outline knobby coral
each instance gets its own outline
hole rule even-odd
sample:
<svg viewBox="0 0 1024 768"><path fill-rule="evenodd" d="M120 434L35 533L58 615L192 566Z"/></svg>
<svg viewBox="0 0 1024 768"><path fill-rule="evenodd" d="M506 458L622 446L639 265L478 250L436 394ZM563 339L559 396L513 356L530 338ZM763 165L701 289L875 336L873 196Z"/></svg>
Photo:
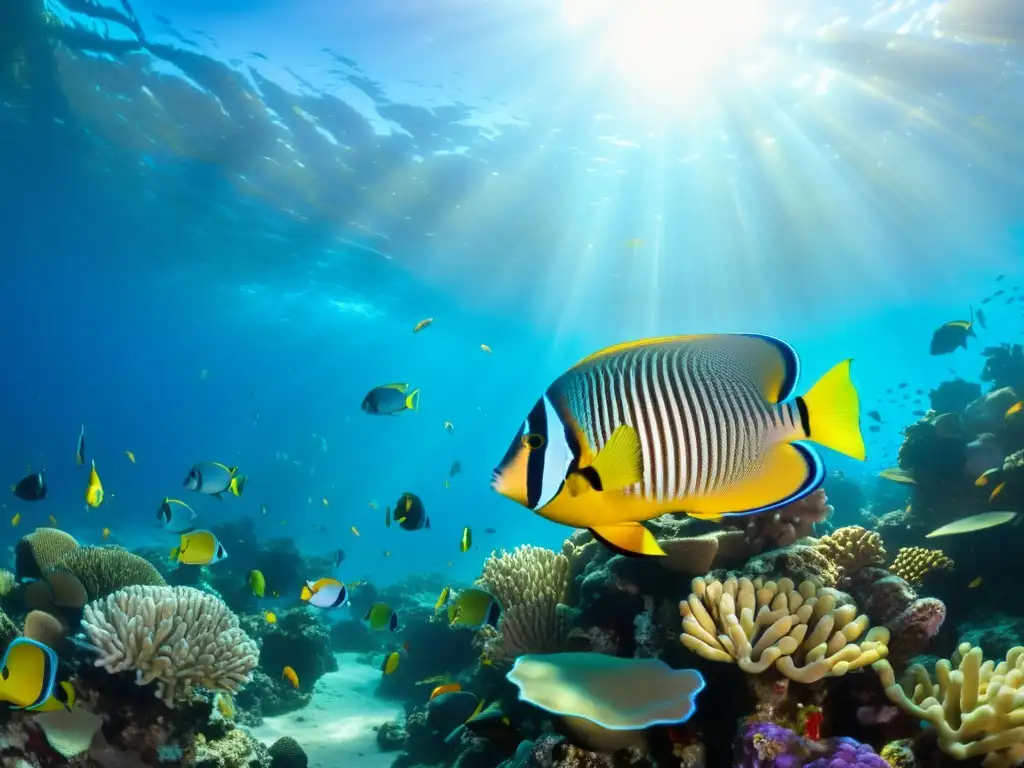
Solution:
<svg viewBox="0 0 1024 768"><path fill-rule="evenodd" d="M48 570L57 564L61 558L71 551L78 548L78 543L74 537L56 528L41 527L23 537L15 547L15 568L19 578L39 578Z"/></svg>
<svg viewBox="0 0 1024 768"><path fill-rule="evenodd" d="M560 607L566 597L569 585L569 561L565 555L541 547L523 545L510 552L503 551L488 558L477 585L487 590L497 598L504 610L500 633L490 639L485 646L488 657L497 664L511 664L516 657L528 653L545 653L559 650L565 636L564 609Z"/></svg>
<svg viewBox="0 0 1024 768"><path fill-rule="evenodd" d="M869 620L852 605L836 607L836 597L806 580L797 589L788 577L777 582L728 578L724 583L717 580L698 578L692 581L693 591L687 600L680 603L683 632L679 638L685 647L710 660L736 663L747 674L759 674L772 667L794 682L811 683L828 676L838 676L872 663L887 656L888 630L878 627L869 629Z"/></svg>
<svg viewBox="0 0 1024 768"><path fill-rule="evenodd" d="M915 664L908 669L901 685L888 661L880 660L873 665L890 700L910 715L935 727L940 748L958 761L984 756L983 765L989 768L1010 768L1024 759L1024 647L1014 647L1007 652L1005 660L998 663L984 661L981 649L963 642L950 659L936 662L934 683L923 667Z"/></svg>
<svg viewBox="0 0 1024 768"><path fill-rule="evenodd" d="M220 599L190 587L164 587L130 586L86 606L82 626L91 644L100 655L95 664L113 674L134 669L138 685L157 681L156 695L171 707L195 685L216 691L234 692L249 682L259 656L258 646L239 626L237 618Z"/></svg>
<svg viewBox="0 0 1024 768"><path fill-rule="evenodd" d="M120 547L108 546L104 547L80 547L65 554L53 568L55 572L73 574L84 587L90 600L97 600L127 586L163 586L166 582L150 562Z"/></svg>
<svg viewBox="0 0 1024 768"><path fill-rule="evenodd" d="M920 586L930 572L940 569L950 569L954 568L954 562L940 550L935 550L919 547L906 547L899 550L894 561L888 570L913 585Z"/></svg>
<svg viewBox="0 0 1024 768"><path fill-rule="evenodd" d="M841 570L843 576L847 576L867 566L879 566L885 563L886 555L881 536L860 526L845 526L820 539L816 547Z"/></svg>

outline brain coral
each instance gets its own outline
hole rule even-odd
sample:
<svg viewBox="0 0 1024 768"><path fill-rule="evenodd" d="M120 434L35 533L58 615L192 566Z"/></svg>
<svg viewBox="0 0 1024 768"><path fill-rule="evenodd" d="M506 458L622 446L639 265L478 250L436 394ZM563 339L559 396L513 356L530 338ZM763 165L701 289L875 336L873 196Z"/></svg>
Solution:
<svg viewBox="0 0 1024 768"><path fill-rule="evenodd" d="M137 683L141 686L157 680L157 696L171 707L195 685L215 691L235 692L250 681L259 656L258 646L239 626L237 617L216 597L190 587L172 587L130 586L86 606L82 626L91 644L100 655L95 664L113 674L134 669Z"/></svg>
<svg viewBox="0 0 1024 768"><path fill-rule="evenodd" d="M153 565L143 558L120 547L109 546L107 547L81 547L66 553L54 567L53 571L73 574L81 583L92 600L97 600L127 586L164 586L166 582Z"/></svg>
<svg viewBox="0 0 1024 768"><path fill-rule="evenodd" d="M45 527L41 527L23 537L15 547L15 569L19 578L40 578L48 570L57 564L61 558L79 546L75 538L59 529Z"/></svg>

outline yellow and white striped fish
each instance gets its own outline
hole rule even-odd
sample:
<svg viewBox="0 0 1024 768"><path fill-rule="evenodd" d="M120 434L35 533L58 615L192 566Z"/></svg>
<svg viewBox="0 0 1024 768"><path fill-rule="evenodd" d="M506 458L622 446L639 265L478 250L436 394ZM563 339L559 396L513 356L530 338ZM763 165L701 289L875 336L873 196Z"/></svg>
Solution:
<svg viewBox="0 0 1024 768"><path fill-rule="evenodd" d="M679 512L706 519L755 513L786 505L815 491L825 479L822 459L805 441L812 441L862 461L866 455L859 424L859 398L850 378L850 360L843 361L826 373L804 396L793 398L800 367L796 352L785 342L763 335L725 334L657 338L613 346L586 358L557 379L533 407L494 474L492 488L546 518L572 527L587 528L611 547L635 554L664 555L653 536L639 523L666 513Z"/></svg>

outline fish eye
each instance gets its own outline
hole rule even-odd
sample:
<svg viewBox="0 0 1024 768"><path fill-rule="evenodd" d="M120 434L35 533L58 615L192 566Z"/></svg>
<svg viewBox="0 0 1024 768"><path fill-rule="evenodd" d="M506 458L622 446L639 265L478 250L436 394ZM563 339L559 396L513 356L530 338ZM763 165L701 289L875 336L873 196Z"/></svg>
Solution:
<svg viewBox="0 0 1024 768"><path fill-rule="evenodd" d="M529 450L538 450L544 447L545 443L545 440L543 435L536 433L526 433L521 439L523 447Z"/></svg>

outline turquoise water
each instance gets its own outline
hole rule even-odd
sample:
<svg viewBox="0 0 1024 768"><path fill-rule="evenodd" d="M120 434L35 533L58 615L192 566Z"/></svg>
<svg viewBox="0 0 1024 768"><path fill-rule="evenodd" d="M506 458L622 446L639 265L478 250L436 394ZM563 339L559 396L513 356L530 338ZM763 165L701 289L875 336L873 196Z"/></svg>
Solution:
<svg viewBox="0 0 1024 768"><path fill-rule="evenodd" d="M1018 22L991 9L854 3L825 12L797 3L769 3L756 29L733 21L721 35L685 13L623 19L598 12L571 25L557 2L387 2L361 8L327 2L14 2L2 12L0 93L3 346L0 464L13 484L30 468L47 470L50 498L36 505L7 498L6 545L52 516L81 540L167 548L174 540L155 529L155 510L200 460L238 465L250 479L242 498L189 498L206 525L251 516L263 537L292 537L306 554L346 552L345 576L385 583L428 569L471 580L492 548L528 542L556 548L566 532L491 492L489 474L537 396L567 366L602 346L648 335L749 330L784 337L802 354L805 386L839 359L852 356L863 402L886 415L863 468L830 456L828 465L864 477L892 465L911 406L876 405L898 381L926 391L954 372L975 379L985 344L1016 340L1022 329L1019 304L986 306L989 328L967 352L929 357L932 330L978 306L1000 273L1013 285L1021 273L1021 176ZM396 380L422 389L420 412L375 419L358 407L369 388ZM424 498L433 527L414 534L383 526L383 510L405 490ZM84 510L85 475L72 458L81 425L108 495L102 508ZM477 544L465 554L457 546L463 526L472 526ZM416 335L412 326L428 316L436 322ZM463 467L445 488L452 461Z"/></svg>

